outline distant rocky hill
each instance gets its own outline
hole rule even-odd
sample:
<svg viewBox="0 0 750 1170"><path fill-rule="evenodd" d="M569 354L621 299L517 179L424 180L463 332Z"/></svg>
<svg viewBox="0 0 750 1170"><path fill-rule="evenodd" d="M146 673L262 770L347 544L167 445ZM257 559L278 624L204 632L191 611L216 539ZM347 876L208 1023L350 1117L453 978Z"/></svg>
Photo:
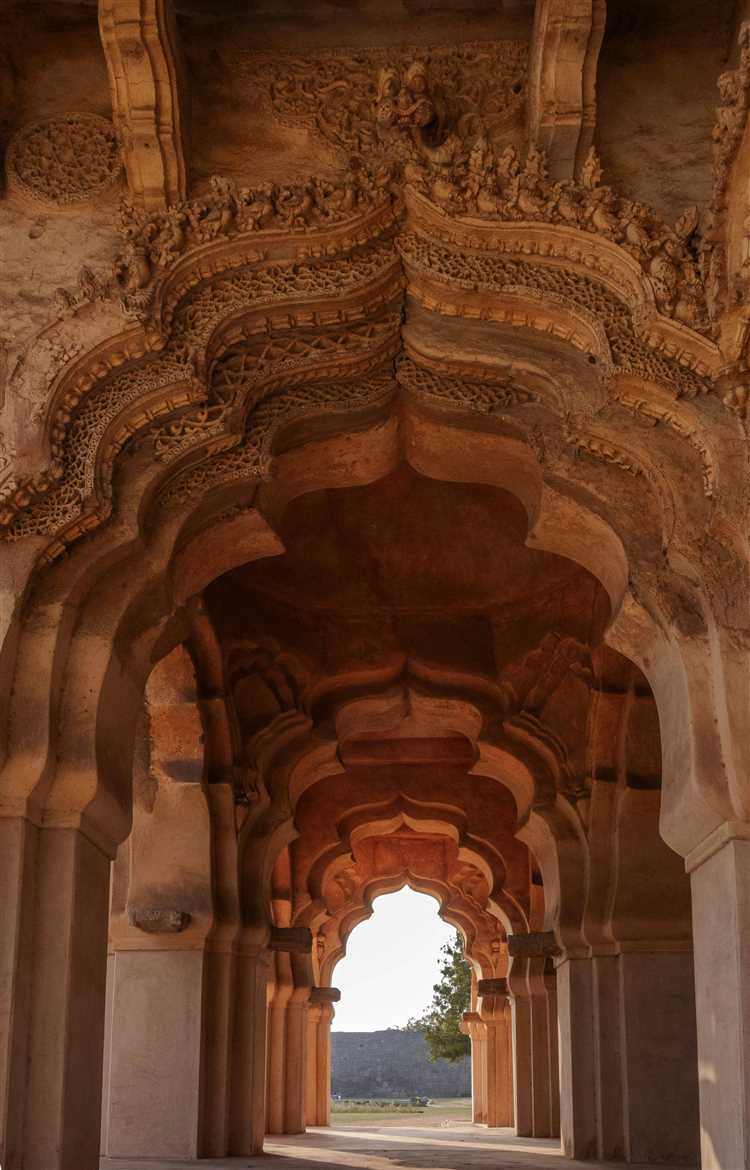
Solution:
<svg viewBox="0 0 750 1170"><path fill-rule="evenodd" d="M471 1092L471 1068L469 1056L454 1064L443 1060L430 1062L424 1037L419 1033L390 1029L373 1032L332 1032L332 1093L347 1098L407 1098L418 1095L439 1098L469 1096Z"/></svg>

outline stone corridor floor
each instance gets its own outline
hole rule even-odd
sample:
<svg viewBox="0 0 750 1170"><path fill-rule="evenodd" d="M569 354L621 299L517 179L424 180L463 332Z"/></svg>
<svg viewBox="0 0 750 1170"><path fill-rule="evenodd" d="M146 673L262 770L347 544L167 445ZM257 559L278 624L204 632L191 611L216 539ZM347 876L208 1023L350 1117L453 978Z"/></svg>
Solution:
<svg viewBox="0 0 750 1170"><path fill-rule="evenodd" d="M194 1162L103 1158L100 1170L185 1170L186 1165L207 1170L249 1167L253 1170L322 1170L327 1167L340 1167L355 1170L493 1170L511 1170L531 1166L539 1170L566 1170L576 1167L598 1170L600 1163L572 1161L561 1156L557 1142L516 1137L510 1130L487 1130L465 1122L438 1127L412 1126L334 1126L329 1129L310 1129L305 1136L267 1138L265 1155L255 1158L244 1157ZM607 1162L606 1170L614 1170L616 1163Z"/></svg>

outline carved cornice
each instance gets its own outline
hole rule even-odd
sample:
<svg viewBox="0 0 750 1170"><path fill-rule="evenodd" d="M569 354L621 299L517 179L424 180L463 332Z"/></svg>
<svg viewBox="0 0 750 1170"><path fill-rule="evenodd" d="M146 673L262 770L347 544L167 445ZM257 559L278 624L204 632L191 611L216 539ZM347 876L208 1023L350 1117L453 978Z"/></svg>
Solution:
<svg viewBox="0 0 750 1170"><path fill-rule="evenodd" d="M3 503L0 522L11 537L58 531L54 554L104 520L111 511L111 483L114 461L125 444L159 419L189 407L189 416L164 430L156 452L162 460L211 439L213 452L240 440L245 415L264 397L286 384L290 388L310 380L336 381L371 369L396 352L399 318L387 314L387 306L400 301L402 286L401 266L391 244L377 242L383 220L375 219L375 245L341 253L346 236L307 231L307 250L323 257L302 262L289 256L289 237L269 232L269 242L280 258L266 261L256 249L250 249L251 263L237 267L249 252L242 248L228 257L223 238L215 245L219 256L211 256L211 246L203 246L196 257L179 261L154 288L166 336L151 328L136 328L74 361L58 378L47 422L52 461L49 471L18 487ZM245 353L244 385L254 396L243 405L213 378L210 367L225 351L240 345ZM187 290L181 302L174 300L179 289Z"/></svg>
<svg viewBox="0 0 750 1170"><path fill-rule="evenodd" d="M187 200L160 212L145 212L125 204L121 207L120 225L123 247L115 269L125 311L157 331L169 328L172 306L197 282L246 263L245 258L304 259L338 254L373 241L394 222L394 208L389 176L373 176L363 167L352 170L338 183L312 177L284 186L270 183L254 189L238 187L232 180L212 175L209 193L199 199Z"/></svg>
<svg viewBox="0 0 750 1170"><path fill-rule="evenodd" d="M225 361L240 360L241 367L236 374L236 392L206 400L204 387L187 379L188 372L163 353L142 369L129 370L109 384L109 400L95 401L77 417L77 426L68 437L75 462L74 475L51 487L35 506L10 516L9 536L17 539L31 531L57 533L43 557L51 561L80 536L101 524L112 512L111 485L114 460L126 442L135 435L150 431L157 458L166 465L176 461L179 480L163 495L163 504L191 498L193 488L204 491L215 477L256 479L267 471L274 437L289 422L316 415L355 411L379 405L392 395L392 379L346 381L356 374L366 375L396 353L399 343L400 315L387 313L340 327L304 333L290 331L287 335L228 350ZM225 451L224 461L207 473L198 466L180 474L185 457L211 457ZM147 377L154 391L149 395L137 393L139 378ZM89 438L83 460L75 453L81 434ZM160 416L176 415L173 423L153 425ZM178 408L195 403L187 415L176 414ZM99 420L109 413L113 421L105 426ZM122 414L121 403L134 403ZM248 413L243 436L241 417ZM285 388L278 400L273 394Z"/></svg>
<svg viewBox="0 0 750 1170"><path fill-rule="evenodd" d="M476 412L491 415L497 415L515 407L527 405L538 400L538 394L521 386L511 370L504 376L498 371L485 371L484 377L451 376L438 361L431 361L423 355L419 355L419 364L407 356L399 362L397 369L397 380L403 389L420 400L443 409Z"/></svg>
<svg viewBox="0 0 750 1170"><path fill-rule="evenodd" d="M666 425L687 441L699 455L703 470L703 495L709 499L713 497L717 478L716 461L708 443L698 427L691 424L679 414L677 408L646 400L642 397L626 390L616 389L617 400L627 409L652 426Z"/></svg>
<svg viewBox="0 0 750 1170"><path fill-rule="evenodd" d="M595 339L588 344L605 357L605 368L613 363L607 333L607 302L629 309L630 330L644 349L687 372L675 376L684 377L687 393L710 392L708 379L717 375L722 365L719 350L712 341L657 313L649 283L627 253L605 242L600 254L601 266L587 253L587 234L546 224L542 231L525 236L523 228L540 225L499 224L478 235L461 222L438 219L438 230L424 228L421 214L413 220L417 233L399 237L399 246L418 298L422 288L436 309L445 302L447 312L456 312L456 303L447 299L439 284L468 291L468 316L482 316L486 319L513 320L512 298L523 290L540 301L539 308L517 303L518 322L563 336L568 332L573 343L585 350L587 337ZM472 311L472 298L476 303L491 290L508 298L508 307L487 305L483 314ZM449 246L441 250L434 238ZM707 382L700 391L698 378ZM566 322L565 308L571 316Z"/></svg>
<svg viewBox="0 0 750 1170"><path fill-rule="evenodd" d="M310 383L290 388L258 406L249 418L244 436L236 443L231 440L203 441L198 452L191 452L187 467L184 460L178 461L159 494L156 504L157 509L170 509L202 496L216 486L259 479L268 473L275 440L290 424L324 415L339 415L353 422L357 416L385 406L393 396L396 387L390 372L375 372L366 376L361 375L351 381Z"/></svg>
<svg viewBox="0 0 750 1170"><path fill-rule="evenodd" d="M427 196L429 169L405 171L406 228L397 236L399 201L394 174L374 177L361 165L335 183L315 179L242 191L228 181L215 179L210 197L151 214L127 210L123 223L125 250L118 268L123 305L143 322L68 364L55 383L46 426L52 460L47 471L14 489L0 509L0 525L13 540L33 534L57 534L47 560L110 515L114 463L129 440L146 437L166 472L160 499L173 504L201 485L267 474L275 437L289 419L378 407L390 396L382 384L352 393L354 375L370 375L400 350L400 305L405 282L413 298L429 309L465 319L505 322L548 333L587 355L603 383L622 373L665 387L672 398L709 395L721 363L713 341L659 310L666 302L676 314L695 277L686 242L687 227L669 229L598 185L598 164L592 154L578 184L549 184L542 156L531 151L522 170L513 151L498 162L474 145L458 188L443 206ZM407 363L398 376L409 392L439 407L492 414L536 403L559 409L559 394L515 373L511 386L502 372L471 374L464 361L455 372L446 363L413 377ZM583 426L568 434L565 443L638 476L642 466L612 436ZM670 421L673 429L701 455L705 496L713 495L715 476L698 431ZM488 172L497 189L494 209L479 206L471 169ZM522 190L537 210L530 219Z"/></svg>
<svg viewBox="0 0 750 1170"><path fill-rule="evenodd" d="M607 265L607 279L597 280L583 260L586 247L582 232L562 228L566 263L560 264L553 247L554 227L546 227L547 242L539 254L530 241L524 246L520 238L503 239L495 227L486 239L470 233L461 238L466 225L451 221L450 243L436 241L421 230L398 237L411 292L440 312L471 316L502 320L534 327L566 339L594 358L606 376L620 368L668 386L674 396L694 397L712 392L712 383L689 367L708 372L707 359L717 357L713 367L718 369L718 351L701 336L679 326L682 350L673 343L677 326L664 320L659 351L653 344L656 332L642 336L644 318L650 323L656 315L647 284L634 269L632 259L612 245L610 251L622 261L622 280L617 284L614 267ZM518 225L508 225L514 237ZM519 296L521 290L530 294L522 300ZM571 239L577 238L577 245L571 250ZM687 354L688 365L678 361ZM484 302L484 313L475 309Z"/></svg>

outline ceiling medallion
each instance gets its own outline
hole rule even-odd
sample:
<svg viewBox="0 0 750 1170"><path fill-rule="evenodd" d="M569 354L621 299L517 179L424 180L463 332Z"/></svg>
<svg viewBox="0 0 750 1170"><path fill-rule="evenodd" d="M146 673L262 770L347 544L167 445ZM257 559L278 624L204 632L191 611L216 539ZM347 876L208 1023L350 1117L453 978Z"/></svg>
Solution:
<svg viewBox="0 0 750 1170"><path fill-rule="evenodd" d="M21 128L11 139L6 156L6 171L9 189L51 207L87 203L117 182L122 170L120 140L112 122L96 115L77 113L29 124Z"/></svg>

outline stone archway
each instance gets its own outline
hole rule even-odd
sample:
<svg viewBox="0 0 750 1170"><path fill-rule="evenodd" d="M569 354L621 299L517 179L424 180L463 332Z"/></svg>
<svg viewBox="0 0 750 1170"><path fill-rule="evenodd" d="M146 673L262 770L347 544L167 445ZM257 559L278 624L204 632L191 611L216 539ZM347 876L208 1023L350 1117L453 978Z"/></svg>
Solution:
<svg viewBox="0 0 750 1170"><path fill-rule="evenodd" d="M7 759L3 777L8 897L7 973L13 996L4 1021L2 1060L11 1163L22 1149L29 1165L86 1165L96 1157L97 1129L84 1115L97 1094L96 1049L101 1036L104 936L108 863L130 828L133 751L146 682L154 666L182 643L191 645L227 838L228 802L238 796L249 809L226 853L242 874L219 966L241 989L239 1061L206 1148L254 1152L260 1140L259 1004L272 929L267 903L275 856L293 840L295 806L319 777L335 773L339 722L354 712L382 734L404 717L398 706L453 718L476 752L475 775L492 774L515 795L523 839L536 855L560 943L574 962L588 962L593 913L585 920L590 858L562 739L538 720L557 688L533 697L538 656L553 679L585 673L574 630L509 656L510 677L460 653L431 662L416 633L391 663L326 669L307 691L268 633L255 637L239 673L261 678L250 698L268 718L243 736L236 720L236 686L208 598L215 579L253 561L284 556L283 521L295 501L326 491L363 488L407 467L427 482L495 491L497 519L517 514L517 546L582 566L609 607L588 652L605 640L638 668L623 693L652 688L661 726L664 838L694 867L701 929L710 932L701 886L714 853L745 833L744 748L746 560L739 491L740 425L713 392L722 353L687 311L689 286L669 297L650 266L658 225L648 221L649 248L627 237L624 205L588 171L571 194L581 214L569 224L536 153L528 152L514 206L439 206L434 178L417 175L397 186L360 175L328 193L328 214L302 226L270 212L262 224L244 218L232 189L214 184L214 236L191 231L157 258L149 242L166 230L163 213L127 222L122 267L126 305L139 322L90 348L59 372L47 423L50 466L17 489L3 516L9 536L8 634L3 659L8 696ZM593 1153L597 1121L567 1117L577 1153ZM71 976L50 990L47 953ZM687 275L692 271L676 240L667 236ZM591 978L581 982L591 1010Z"/></svg>
<svg viewBox="0 0 750 1170"><path fill-rule="evenodd" d="M298 647L284 643L284 630L304 628L302 617L288 617L293 592L268 588L268 578L295 561L294 530L280 527L273 557L232 572L190 610L190 646L197 669L214 801L230 869L245 857L240 892L215 920L211 933L225 942L205 961L222 970L209 995L208 1022L227 1034L227 981L243 979L255 998L244 995L246 1034L235 1046L241 1065L228 1080L220 1056L203 1099L216 1121L206 1153L261 1142L264 1126L259 1078L263 1078L263 1011L269 950L287 952L284 1014L292 1004L298 1041L305 1037L304 1013L316 986L298 929L316 927L327 872L344 854L334 838L310 872L309 909L279 925L271 913L274 866L281 851L311 843L299 818L305 801L327 827L340 823L351 838L373 824L374 769L406 762L415 776L428 765L432 797L407 813L386 786L381 821L386 832L413 815L445 824L447 796L435 772L443 742L452 768L453 833L484 876L494 912L514 936L528 929L518 899L529 896L530 873L509 902L497 838L498 815L484 812L484 840L475 840L468 814L485 789L505 792L517 827L535 855L546 901L538 908L533 950L519 948L506 975L489 966L487 980L508 979L506 987L488 987L477 1025L507 1028L508 994L516 1012L516 1053L526 1053L528 1079L518 1083L533 1088L534 1060L549 1059L549 1003L542 928L555 929L566 956L564 1008L579 1019L567 1053L579 1068L595 1049L595 1020L616 1006L594 992L595 970L605 996L615 994L622 952L661 956L689 970L689 926L684 913L686 885L675 905L679 866L674 858L659 899L652 878L669 853L658 837L659 753L655 709L645 679L619 656L602 648L595 659L564 627L563 579L555 580L555 619L564 629L550 639L543 622L531 652L516 644L509 653L512 669L493 684L470 663L394 659L384 665L356 662L317 679ZM566 1137L581 1152L624 1153L622 1115L596 1116L596 1077L610 1076L604 1064L585 1078L568 1076ZM565 743L564 727L592 683L596 733L587 749L597 761L591 791L575 768L576 740ZM644 919L638 869L614 866L620 833L637 835L641 854L649 840L650 903L655 922ZM370 775L364 822L353 807L351 770ZM549 1132L531 1094L520 1132ZM317 497L305 496L298 531L303 537L320 527L308 522ZM234 845L227 839L231 803L239 798L241 831ZM273 1126L303 1125L303 1083L297 1080L296 1120L274 1120ZM377 483L364 494L393 514L388 494ZM287 577L288 584L316 576L302 539L303 576ZM340 785L341 812L326 812L326 793ZM277 619L262 597L283 599L284 620ZM575 623L583 582L573 577L575 604L567 616ZM588 826L574 810L584 799L594 818ZM507 1046L495 1045L496 1061L507 1070ZM650 994L658 1012L658 958ZM487 492L479 498L491 502L490 518L498 516L496 497ZM455 486L452 495L465 503L476 498ZM348 528L341 517L334 526L341 540ZM503 545L497 554L507 566L511 550ZM258 1102L259 1114L247 1111L247 1100ZM663 931L669 914L675 914L673 928ZM237 1130L226 1123L236 1109ZM511 836L505 848L523 849ZM246 590L241 604L231 591ZM635 1048L632 1075L639 1076ZM549 1080L538 1070L537 1086ZM516 1093L517 1114L525 1104Z"/></svg>

